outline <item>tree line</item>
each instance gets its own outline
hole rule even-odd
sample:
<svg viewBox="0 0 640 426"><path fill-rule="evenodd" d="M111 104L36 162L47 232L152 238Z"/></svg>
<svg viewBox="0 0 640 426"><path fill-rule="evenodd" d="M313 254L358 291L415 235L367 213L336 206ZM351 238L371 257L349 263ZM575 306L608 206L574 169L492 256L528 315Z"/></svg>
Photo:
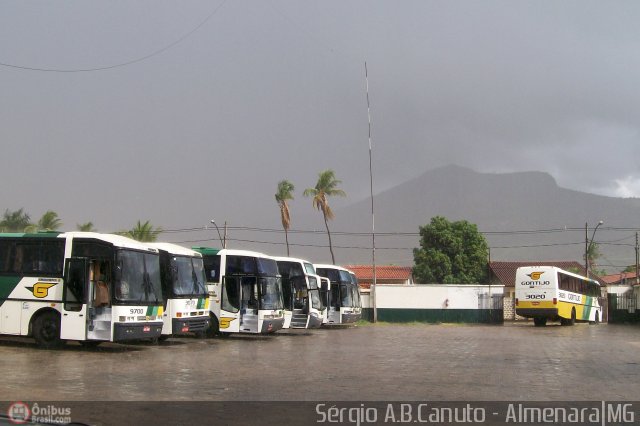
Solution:
<svg viewBox="0 0 640 426"><path fill-rule="evenodd" d="M51 231L57 231L64 225L56 212L52 210L46 211L38 221L32 223L31 216L22 208L13 211L6 209L0 222L0 232L15 233L31 233ZM158 236L162 232L162 228L153 226L148 220L144 223L139 220L131 229L117 232L115 233L122 235L141 241L148 242L156 241ZM91 221L80 224L76 224L76 230L86 232L98 232L93 223Z"/></svg>

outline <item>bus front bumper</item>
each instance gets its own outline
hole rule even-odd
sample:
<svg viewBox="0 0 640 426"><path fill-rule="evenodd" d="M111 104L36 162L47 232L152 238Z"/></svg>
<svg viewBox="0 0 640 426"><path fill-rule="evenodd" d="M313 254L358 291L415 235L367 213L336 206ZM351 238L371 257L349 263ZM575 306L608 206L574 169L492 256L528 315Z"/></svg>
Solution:
<svg viewBox="0 0 640 426"><path fill-rule="evenodd" d="M558 308L516 308L516 315L528 318L534 318L538 317L543 318L554 318L558 317Z"/></svg>
<svg viewBox="0 0 640 426"><path fill-rule="evenodd" d="M276 332L284 327L284 317L281 318L263 319L262 324L262 328L260 332L264 334Z"/></svg>
<svg viewBox="0 0 640 426"><path fill-rule="evenodd" d="M323 320L322 316L318 316L317 314L313 313L312 313L309 318L307 328L310 329L320 328L322 326Z"/></svg>
<svg viewBox="0 0 640 426"><path fill-rule="evenodd" d="M343 313L342 316L342 324L350 324L355 323L361 318L361 314L355 313Z"/></svg>
<svg viewBox="0 0 640 426"><path fill-rule="evenodd" d="M147 322L143 323L114 323L113 341L115 342L120 341L156 338L160 337L163 326L163 322Z"/></svg>
<svg viewBox="0 0 640 426"><path fill-rule="evenodd" d="M172 335L182 335L190 333L203 332L207 330L209 326L210 322L209 317L200 317L196 318L174 318L172 322Z"/></svg>

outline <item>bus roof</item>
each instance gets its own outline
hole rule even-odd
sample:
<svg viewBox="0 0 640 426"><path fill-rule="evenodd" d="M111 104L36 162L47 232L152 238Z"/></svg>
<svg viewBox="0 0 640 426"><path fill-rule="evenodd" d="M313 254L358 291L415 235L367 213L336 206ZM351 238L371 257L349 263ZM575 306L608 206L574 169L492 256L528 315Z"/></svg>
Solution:
<svg viewBox="0 0 640 426"><path fill-rule="evenodd" d="M1 233L0 238L23 238L27 239L32 238L77 238L94 239L107 242L117 247L118 247L157 252L157 249L150 246L150 243L141 242L121 235L92 232L85 232L77 231L65 232L45 231L47 232L27 233Z"/></svg>
<svg viewBox="0 0 640 426"><path fill-rule="evenodd" d="M34 233L0 233L0 237L10 237L14 238L18 237L20 238L24 237L25 238L46 237L55 238L59 236L62 232L52 231L41 231Z"/></svg>
<svg viewBox="0 0 640 426"><path fill-rule="evenodd" d="M289 257L283 257L277 256L273 258L277 261L288 261L293 262L300 263L304 264L305 263L313 264L314 263L307 260L299 258Z"/></svg>
<svg viewBox="0 0 640 426"><path fill-rule="evenodd" d="M193 251L194 250L204 255L225 255L244 256L260 258L274 259L274 257L264 253L249 250L239 249L218 249L206 247L193 247Z"/></svg>
<svg viewBox="0 0 640 426"><path fill-rule="evenodd" d="M340 266L328 264L314 264L314 267L317 268L330 269L334 269L348 272L349 273L353 274L353 272L348 269L345 268Z"/></svg>
<svg viewBox="0 0 640 426"><path fill-rule="evenodd" d="M199 247L194 246L192 249L197 252L201 253L203 255L217 255L220 251L221 249L212 248L208 247Z"/></svg>
<svg viewBox="0 0 640 426"><path fill-rule="evenodd" d="M553 270L556 272L561 272L567 275L582 279L583 280L587 280L598 285L601 285L598 281L591 278L588 278L579 274L569 271L563 269L556 266L544 265L535 265L531 266L522 266L517 269L516 274L517 274L519 269L525 271L538 269Z"/></svg>
<svg viewBox="0 0 640 426"><path fill-rule="evenodd" d="M162 250L174 255L185 256L198 257L202 257L201 253L196 251L173 243L161 242L148 243L153 247Z"/></svg>

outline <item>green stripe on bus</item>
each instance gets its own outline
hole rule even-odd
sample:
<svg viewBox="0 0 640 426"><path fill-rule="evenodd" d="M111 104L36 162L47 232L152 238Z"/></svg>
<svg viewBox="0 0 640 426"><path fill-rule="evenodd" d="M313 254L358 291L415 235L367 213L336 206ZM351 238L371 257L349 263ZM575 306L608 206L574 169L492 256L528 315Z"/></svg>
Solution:
<svg viewBox="0 0 640 426"><path fill-rule="evenodd" d="M590 296L585 296L585 301L586 305L583 310L583 320L587 320L590 318L593 301L593 298Z"/></svg>
<svg viewBox="0 0 640 426"><path fill-rule="evenodd" d="M203 298L199 298L198 301L197 305L197 309L203 309L205 305L205 299Z"/></svg>
<svg viewBox="0 0 640 426"><path fill-rule="evenodd" d="M157 314L157 306L149 306L147 307L146 316L158 315ZM155 313L154 311L155 309Z"/></svg>
<svg viewBox="0 0 640 426"><path fill-rule="evenodd" d="M0 276L0 306L4 300L8 298L20 281L22 277L10 276Z"/></svg>

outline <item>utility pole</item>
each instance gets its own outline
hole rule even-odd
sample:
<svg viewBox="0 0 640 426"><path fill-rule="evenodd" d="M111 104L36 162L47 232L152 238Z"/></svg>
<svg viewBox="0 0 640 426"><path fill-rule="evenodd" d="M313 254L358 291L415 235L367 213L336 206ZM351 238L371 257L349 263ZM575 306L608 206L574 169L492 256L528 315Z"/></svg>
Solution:
<svg viewBox="0 0 640 426"><path fill-rule="evenodd" d="M225 219L224 228L223 246L224 249L226 249L227 245L227 222Z"/></svg>
<svg viewBox="0 0 640 426"><path fill-rule="evenodd" d="M371 119L369 95L368 70L366 60L365 63L365 71L366 93L368 120L368 131L369 153L370 188L371 202L372 232L372 263L373 281L370 288L370 303L373 309L373 322L377 323L377 318L376 289L377 283L376 268L375 251L376 247L375 242L375 224L374 207L373 184L372 161L372 149L371 126Z"/></svg>
<svg viewBox="0 0 640 426"><path fill-rule="evenodd" d="M638 256L639 251L637 250L639 249L638 244L638 231L636 231L636 277L635 282L636 280L636 285L640 284L640 280L638 277L638 264L640 260L640 259Z"/></svg>
<svg viewBox="0 0 640 426"><path fill-rule="evenodd" d="M588 222L585 222L585 265L586 277L589 278L589 271L588 252Z"/></svg>

